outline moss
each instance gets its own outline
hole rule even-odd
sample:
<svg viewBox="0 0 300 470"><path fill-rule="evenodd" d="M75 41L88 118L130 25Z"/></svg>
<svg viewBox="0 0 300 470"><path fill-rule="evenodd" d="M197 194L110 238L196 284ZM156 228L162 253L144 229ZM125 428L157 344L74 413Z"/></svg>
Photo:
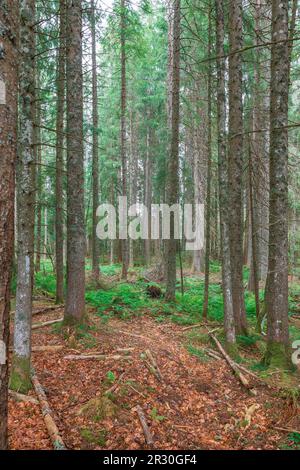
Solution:
<svg viewBox="0 0 300 470"><path fill-rule="evenodd" d="M97 422L106 418L107 417L112 417L116 415L118 411L118 407L111 399L104 395L90 400L80 409L79 413L88 417L92 419Z"/></svg>
<svg viewBox="0 0 300 470"><path fill-rule="evenodd" d="M289 348L285 345L281 343L275 342L267 342L267 348L264 356L262 360L262 364L268 367L273 367L283 369L287 369L292 370L293 368L291 360L291 356Z"/></svg>
<svg viewBox="0 0 300 470"><path fill-rule="evenodd" d="M27 394L32 387L30 371L30 359L21 357L14 355L13 357L11 374L10 377L10 389L22 393Z"/></svg>
<svg viewBox="0 0 300 470"><path fill-rule="evenodd" d="M236 343L232 343L227 341L225 343L225 347L226 351L229 355L229 356L235 360L239 360L240 358L238 350L238 347Z"/></svg>

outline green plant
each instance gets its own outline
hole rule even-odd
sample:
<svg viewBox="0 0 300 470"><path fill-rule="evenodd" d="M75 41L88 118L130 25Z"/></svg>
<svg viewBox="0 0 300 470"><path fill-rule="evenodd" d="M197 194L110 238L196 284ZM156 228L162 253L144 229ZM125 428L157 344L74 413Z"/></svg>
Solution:
<svg viewBox="0 0 300 470"><path fill-rule="evenodd" d="M156 407L153 407L151 411L150 415L152 419L158 422L161 422L165 420L165 416L161 415L159 415Z"/></svg>

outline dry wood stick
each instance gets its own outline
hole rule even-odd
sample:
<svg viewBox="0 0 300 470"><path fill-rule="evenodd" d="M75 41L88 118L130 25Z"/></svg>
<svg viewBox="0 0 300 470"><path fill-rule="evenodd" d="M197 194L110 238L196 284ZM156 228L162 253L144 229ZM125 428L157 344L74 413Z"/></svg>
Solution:
<svg viewBox="0 0 300 470"><path fill-rule="evenodd" d="M146 418L142 409L138 404L136 407L136 411L138 415L143 431L145 436L146 442L149 446L152 446L154 442L153 439L153 437L151 433L147 423Z"/></svg>
<svg viewBox="0 0 300 470"><path fill-rule="evenodd" d="M16 392L12 390L9 390L9 396L11 397L17 401L21 401L34 404L39 404L38 400L35 398L31 396Z"/></svg>
<svg viewBox="0 0 300 470"><path fill-rule="evenodd" d="M66 447L61 437L58 429L52 416L53 413L50 407L45 393L38 379L34 369L32 368L31 374L31 378L33 386L38 397L44 419L48 432L55 450L66 450Z"/></svg>
<svg viewBox="0 0 300 470"><path fill-rule="evenodd" d="M38 323L32 325L32 329L36 329L51 325L57 323L62 322L63 320L63 318L59 318L59 319L47 321L46 322Z"/></svg>
<svg viewBox="0 0 300 470"><path fill-rule="evenodd" d="M218 340L212 332L208 331L209 334L214 341L219 350L224 357L227 362L233 370L240 381L244 387L248 389L249 387L249 383L247 379L240 371L237 365L232 359L226 352L219 341Z"/></svg>
<svg viewBox="0 0 300 470"><path fill-rule="evenodd" d="M108 359L117 360L127 360L131 359L131 356L115 355L94 354L89 354L91 355L68 355L64 357L64 359L69 360L87 360L91 359L104 360Z"/></svg>
<svg viewBox="0 0 300 470"><path fill-rule="evenodd" d="M159 380L162 382L163 382L163 378L156 361L155 360L150 350L148 349L145 351L146 355L150 361L152 369L153 368L154 373L158 379Z"/></svg>

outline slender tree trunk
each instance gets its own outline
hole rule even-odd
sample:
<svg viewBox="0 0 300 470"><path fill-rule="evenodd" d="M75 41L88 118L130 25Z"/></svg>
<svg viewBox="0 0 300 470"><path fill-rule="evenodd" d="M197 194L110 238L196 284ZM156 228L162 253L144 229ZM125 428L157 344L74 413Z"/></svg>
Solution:
<svg viewBox="0 0 300 470"><path fill-rule="evenodd" d="M151 265L151 214L152 192L152 145L153 143L151 138L152 134L152 129L148 127L147 132L147 147L145 169L145 205L147 209L148 213L148 237L145 241L145 255L146 265Z"/></svg>
<svg viewBox="0 0 300 470"><path fill-rule="evenodd" d="M179 131L180 79L180 17L181 13L180 8L180 0L174 0L172 3L171 11L172 39L171 82L172 84L170 101L171 101L169 122L171 126L169 130L170 144L170 149L167 176L167 203L171 206L178 203L179 179L178 173L179 161ZM166 292L166 299L170 301L175 300L176 278L176 255L177 241L175 238L175 221L174 214L171 212L170 221L170 239L166 241L166 275L167 279Z"/></svg>
<svg viewBox="0 0 300 470"><path fill-rule="evenodd" d="M127 99L126 80L126 7L125 0L120 0L121 12L120 26L121 36L121 97L120 103L121 107L120 130L120 146L121 162L122 172L121 176L122 186L122 197L127 197L127 167L126 144L126 103ZM129 259L128 246L128 242L127 238L122 240L122 279L127 279L127 275Z"/></svg>
<svg viewBox="0 0 300 470"><path fill-rule="evenodd" d="M232 290L234 318L235 318L235 328L238 333L246 333L247 326L244 299L243 276L243 263L242 218L242 187L243 165L243 115L242 92L242 59L241 54L237 52L243 47L242 22L242 0L238 0L229 3L229 44L231 53L229 57L229 147L228 151L229 155L229 194L230 216L229 220L230 230Z"/></svg>
<svg viewBox="0 0 300 470"><path fill-rule="evenodd" d="M288 133L286 127L288 123L289 64L288 27L288 3L280 0L272 0L272 37L271 62L270 142L270 180L269 223L270 227L268 272L265 295L268 327L267 332L267 351L264 359L266 364L282 365L286 366L290 361L288 352L289 344L288 315L288 224L287 220L288 208Z"/></svg>
<svg viewBox="0 0 300 470"><path fill-rule="evenodd" d="M38 272L40 271L41 261L41 253L42 249L41 236L42 214L42 173L41 169L42 157L41 134L41 106L39 92L40 84L38 75L37 80L37 86L38 90L36 96L36 127L35 131L36 139L36 145L35 149L36 153L37 169L36 171L37 185L36 216L36 248L35 267L35 271Z"/></svg>
<svg viewBox="0 0 300 470"><path fill-rule="evenodd" d="M212 153L211 149L212 139L212 119L211 115L212 91L212 76L211 63L209 60L208 67L208 75L207 98L208 102L207 113L208 136L207 141L207 184L206 207L206 223L205 252L205 273L204 292L203 313L202 311L203 318L207 318L208 312L209 284L210 264L211 234L211 179ZM212 48L212 20L211 22L212 11L211 0L209 3L209 17L208 40L208 53L210 58Z"/></svg>
<svg viewBox="0 0 300 470"><path fill-rule="evenodd" d="M56 258L56 302L59 304L63 303L64 295L64 263L63 242L64 244L63 229L64 220L63 213L63 182L64 160L64 154L63 150L64 144L64 116L65 94L65 81L66 77L65 72L65 61L66 51L65 47L66 37L66 5L65 0L60 0L60 28L59 49L57 79L57 105L56 128L57 133L56 148L56 211L55 228L56 238L55 242Z"/></svg>
<svg viewBox="0 0 300 470"><path fill-rule="evenodd" d="M229 202L228 173L228 165L226 143L226 104L225 81L225 61L222 57L224 54L224 6L222 0L216 0L216 46L218 59L217 62L217 123L218 145L218 162L219 194L220 225L221 239L222 269L222 284L224 304L224 326L227 344L230 348L235 342L235 329L233 309L232 287L231 274L230 249L229 226L229 210L228 206Z"/></svg>
<svg viewBox="0 0 300 470"><path fill-rule="evenodd" d="M18 4L13 0L8 0L0 5L0 24L5 24L5 28L0 35L2 50L4 54L1 60L0 79L0 115L1 129L0 152L1 157L0 174L0 450L6 450L8 445L7 436L8 365L9 332L10 290L14 244L14 209L15 175L17 120L17 67L18 29Z"/></svg>
<svg viewBox="0 0 300 470"><path fill-rule="evenodd" d="M99 264L99 241L96 233L97 221L97 209L99 205L99 152L98 131L99 133L98 124L98 91L97 68L96 45L96 31L95 8L95 2L92 0L91 6L92 10L91 22L92 38L92 89L93 111L93 138L92 171L92 176L93 186L92 190L93 196L93 205L92 210L93 214L92 221L92 271L94 279L98 282L100 273Z"/></svg>
<svg viewBox="0 0 300 470"><path fill-rule="evenodd" d="M34 226L35 164L34 139L35 105L34 101L35 85L35 38L33 26L35 15L35 0L25 0L21 3L20 14L20 66L19 91L20 95L19 102L20 117L19 128L19 143L17 165L17 217L18 229L17 252L17 279L16 302L14 325L14 349L10 385L12 389L26 393L31 387L30 370L31 348L32 295L33 281L34 246Z"/></svg>
<svg viewBox="0 0 300 470"><path fill-rule="evenodd" d="M81 322L85 313L85 254L86 250L85 229L84 194L84 169L83 164L84 160L83 143L83 101L82 78L82 0L67 0L67 40L66 63L67 89L67 285L65 315L65 322Z"/></svg>

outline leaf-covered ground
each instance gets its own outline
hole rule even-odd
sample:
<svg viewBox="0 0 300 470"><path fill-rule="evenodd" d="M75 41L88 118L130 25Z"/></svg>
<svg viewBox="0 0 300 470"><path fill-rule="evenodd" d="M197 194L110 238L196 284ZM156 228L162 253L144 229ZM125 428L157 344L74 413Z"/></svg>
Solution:
<svg viewBox="0 0 300 470"><path fill-rule="evenodd" d="M278 449L286 446L297 447L298 435L275 429L279 427L299 429L299 409L297 403L276 389L250 377L252 393L242 387L225 361L212 359L203 352L204 331L197 329L183 330L184 326L169 320L160 321L160 316L147 312L122 319L122 312L107 315L107 321L103 321L104 315L90 308L90 325L69 336L57 325L33 330L33 345L64 345L63 351L55 352L33 352L33 363L40 382L44 388L56 422L66 446L71 449L146 449L147 445L136 411L137 404L142 408L153 436L155 449ZM52 449L39 405L9 400L9 440L11 449ZM109 358L105 360L91 359L79 361L65 358L68 354L91 354L120 355L119 359ZM151 351L161 372L164 381L159 381L147 364L146 349ZM63 314L62 309L35 316L34 322L60 318ZM93 398L98 398L96 407L86 406ZM251 354L255 356L255 348L251 349Z"/></svg>

